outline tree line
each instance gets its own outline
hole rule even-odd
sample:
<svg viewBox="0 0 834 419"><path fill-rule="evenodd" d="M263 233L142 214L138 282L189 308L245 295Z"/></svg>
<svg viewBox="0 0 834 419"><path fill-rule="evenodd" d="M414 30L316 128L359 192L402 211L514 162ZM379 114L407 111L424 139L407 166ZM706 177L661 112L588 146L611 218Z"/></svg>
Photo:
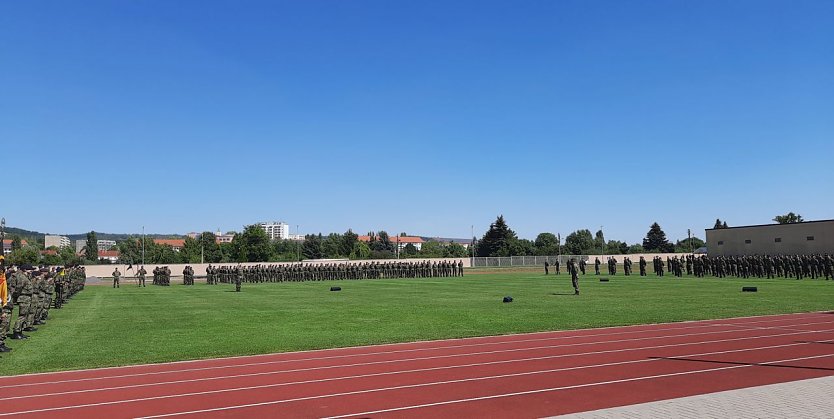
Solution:
<svg viewBox="0 0 834 419"><path fill-rule="evenodd" d="M475 246L475 254L479 257L536 256L547 256L560 254L571 255L605 254L609 255L622 254L687 252L705 246L704 241L696 237L682 239L674 243L669 241L659 224L655 222L650 227L642 243L630 245L624 241L612 240L606 241L603 231L599 230L593 235L589 229L580 229L569 234L562 243L561 237L548 232L538 234L535 240L520 239L513 230L509 228L503 216L499 215L495 221Z"/></svg>

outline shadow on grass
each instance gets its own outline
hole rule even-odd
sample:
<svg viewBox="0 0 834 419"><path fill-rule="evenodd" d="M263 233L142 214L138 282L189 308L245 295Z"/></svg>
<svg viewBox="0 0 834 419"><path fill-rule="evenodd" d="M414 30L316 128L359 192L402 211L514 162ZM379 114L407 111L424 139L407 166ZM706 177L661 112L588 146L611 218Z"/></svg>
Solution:
<svg viewBox="0 0 834 419"><path fill-rule="evenodd" d="M576 294L572 292L568 293L552 293L549 295L560 296L572 296Z"/></svg>
<svg viewBox="0 0 834 419"><path fill-rule="evenodd" d="M727 361L706 360L687 358L665 357L649 357L649 359L671 360L718 364L729 365L755 366L780 368L801 369L829 371L834 371L834 368L820 367L797 366L793 365L784 365L765 363L751 363Z"/></svg>

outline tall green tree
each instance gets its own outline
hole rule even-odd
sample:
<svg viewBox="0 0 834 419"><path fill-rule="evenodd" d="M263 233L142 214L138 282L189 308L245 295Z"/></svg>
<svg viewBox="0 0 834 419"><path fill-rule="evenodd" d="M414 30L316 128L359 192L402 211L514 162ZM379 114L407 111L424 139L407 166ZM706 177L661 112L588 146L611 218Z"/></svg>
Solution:
<svg viewBox="0 0 834 419"><path fill-rule="evenodd" d="M445 247L442 243L435 241L428 241L423 243L420 250L419 255L425 258L439 258L446 257L446 251Z"/></svg>
<svg viewBox="0 0 834 419"><path fill-rule="evenodd" d="M512 256L512 246L514 241L517 240L516 234L509 228L502 215L499 215L494 223L491 224L489 229L484 235L478 243L476 251L477 257Z"/></svg>
<svg viewBox="0 0 834 419"><path fill-rule="evenodd" d="M38 247L31 245L27 245L12 251L8 256L7 265L21 265L26 264L37 265L41 258Z"/></svg>
<svg viewBox="0 0 834 419"><path fill-rule="evenodd" d="M594 239L589 229L582 229L571 233L566 238L564 248L567 253L573 255L585 255L594 253Z"/></svg>
<svg viewBox="0 0 834 419"><path fill-rule="evenodd" d="M90 231L92 232L87 233L86 237L85 254L85 258L90 261L96 261L98 258L98 250L97 237L95 231Z"/></svg>
<svg viewBox="0 0 834 419"><path fill-rule="evenodd" d="M325 258L339 258L347 255L341 254L342 248L343 239L341 235L336 233L331 233L322 240L322 246L321 244L322 253Z"/></svg>
<svg viewBox="0 0 834 419"><path fill-rule="evenodd" d="M65 246L59 249L59 255L61 259L61 263L64 265L77 265L82 263L81 259L76 253L74 248Z"/></svg>
<svg viewBox="0 0 834 419"><path fill-rule="evenodd" d="M342 242L340 252L343 255L349 257L353 252L354 247L358 240L358 235L349 228L342 236Z"/></svg>
<svg viewBox="0 0 834 419"><path fill-rule="evenodd" d="M207 231L198 236L198 240L203 252L204 263L219 263L222 259L222 255L219 244L217 242L217 236L213 233Z"/></svg>
<svg viewBox="0 0 834 419"><path fill-rule="evenodd" d="M805 221L802 216L798 214L794 214L792 211L787 214L783 215L777 215L772 219L779 224L784 224L801 223Z"/></svg>
<svg viewBox="0 0 834 419"><path fill-rule="evenodd" d="M674 251L674 247L667 239L665 234L657 222L656 222L651 225L651 227L643 241L643 246L646 252L670 252Z"/></svg>
<svg viewBox="0 0 834 419"><path fill-rule="evenodd" d="M603 251L604 251L605 245L606 244L603 232L602 230L598 230L595 234L594 243L594 250Z"/></svg>
<svg viewBox="0 0 834 419"><path fill-rule="evenodd" d="M234 255L237 262L265 262L271 259L273 249L268 236L265 231L257 225L250 225L245 227L243 233L235 235L232 241Z"/></svg>
<svg viewBox="0 0 834 419"><path fill-rule="evenodd" d="M534 242L536 255L543 256L557 255L559 252L557 237L552 233L546 233L540 233L536 238Z"/></svg>
<svg viewBox="0 0 834 419"><path fill-rule="evenodd" d="M403 250L402 255L407 258L412 258L417 256L419 252L418 251L416 247L413 243L409 243L404 246Z"/></svg>
<svg viewBox="0 0 834 419"><path fill-rule="evenodd" d="M317 235L311 234L307 234L305 238L304 242L302 246L302 254L305 259L318 259L322 258L322 238L321 234Z"/></svg>
<svg viewBox="0 0 834 419"><path fill-rule="evenodd" d="M446 257L450 257L459 258L468 257L469 253L467 249L461 244L452 242L446 248Z"/></svg>
<svg viewBox="0 0 834 419"><path fill-rule="evenodd" d="M354 244L353 248L350 255L349 255L351 259L367 259L371 256L371 251L367 243L357 240Z"/></svg>

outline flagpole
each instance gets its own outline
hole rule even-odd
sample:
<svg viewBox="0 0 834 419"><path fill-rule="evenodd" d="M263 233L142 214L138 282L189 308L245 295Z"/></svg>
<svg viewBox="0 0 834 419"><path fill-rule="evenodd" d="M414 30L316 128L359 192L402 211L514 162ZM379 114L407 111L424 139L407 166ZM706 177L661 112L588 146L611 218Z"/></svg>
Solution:
<svg viewBox="0 0 834 419"><path fill-rule="evenodd" d="M145 260L145 235L144 226L142 226L142 266L144 266Z"/></svg>

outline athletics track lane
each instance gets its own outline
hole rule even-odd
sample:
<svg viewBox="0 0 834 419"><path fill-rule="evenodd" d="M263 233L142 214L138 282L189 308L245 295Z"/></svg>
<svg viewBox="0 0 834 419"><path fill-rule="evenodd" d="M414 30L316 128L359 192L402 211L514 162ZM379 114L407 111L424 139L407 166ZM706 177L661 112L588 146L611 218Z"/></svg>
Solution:
<svg viewBox="0 0 834 419"><path fill-rule="evenodd" d="M532 417L555 415L809 378L834 374L834 314L809 313L691 322L423 342L207 360L8 377L0 377L0 416L19 415L26 417L136 417L174 415L178 417L322 417L334 416L413 417L459 417L463 416Z"/></svg>

